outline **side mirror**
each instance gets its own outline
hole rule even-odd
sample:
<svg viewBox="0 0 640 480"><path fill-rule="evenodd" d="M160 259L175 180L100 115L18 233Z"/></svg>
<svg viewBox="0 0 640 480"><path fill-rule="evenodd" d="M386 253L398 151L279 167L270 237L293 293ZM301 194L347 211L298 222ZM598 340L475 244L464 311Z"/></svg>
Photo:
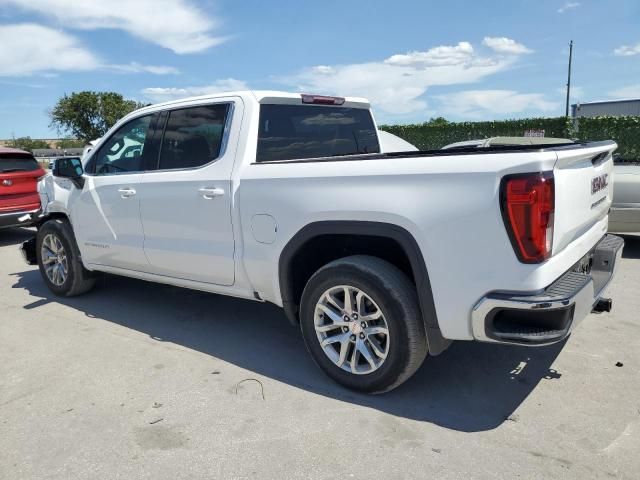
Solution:
<svg viewBox="0 0 640 480"><path fill-rule="evenodd" d="M61 158L56 160L52 167L52 174L54 177L67 178L71 180L77 188L82 189L84 186L85 181L83 176L84 172L81 160L80 158Z"/></svg>

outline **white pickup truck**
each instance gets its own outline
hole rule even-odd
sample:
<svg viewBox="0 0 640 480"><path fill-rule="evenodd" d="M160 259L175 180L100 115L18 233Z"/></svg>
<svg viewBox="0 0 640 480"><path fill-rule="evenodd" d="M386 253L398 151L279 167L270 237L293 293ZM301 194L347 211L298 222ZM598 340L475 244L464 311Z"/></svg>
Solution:
<svg viewBox="0 0 640 480"><path fill-rule="evenodd" d="M45 283L56 295L74 296L92 289L98 271L276 304L283 308L291 322L298 324L312 357L327 375L349 388L375 393L391 390L412 376L428 354L439 355L454 340L474 340L507 344L540 345L561 341L593 310L610 310L611 300L602 297L623 247L622 239L606 234L610 203L613 142L561 145L537 145L381 153L375 122L366 99L254 91L205 96L145 107L124 117L99 142L86 158L60 161L40 186L43 210L36 237L21 246L27 262L38 265Z"/></svg>

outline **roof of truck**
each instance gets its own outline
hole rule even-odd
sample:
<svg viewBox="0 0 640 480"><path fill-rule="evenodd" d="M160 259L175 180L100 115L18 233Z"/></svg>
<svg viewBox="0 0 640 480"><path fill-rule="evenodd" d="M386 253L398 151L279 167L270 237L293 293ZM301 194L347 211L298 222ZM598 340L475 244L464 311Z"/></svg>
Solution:
<svg viewBox="0 0 640 480"><path fill-rule="evenodd" d="M290 92L261 90L245 90L241 91L235 91L214 93L200 96L187 97L155 104L136 110L136 112L141 112L147 110L154 110L167 107L205 100L229 97L254 97L259 103L272 104L302 104L302 95L308 93L304 92L294 93ZM370 109L370 103L367 99L359 97L340 97L345 99L343 107ZM310 95L325 95L314 93Z"/></svg>

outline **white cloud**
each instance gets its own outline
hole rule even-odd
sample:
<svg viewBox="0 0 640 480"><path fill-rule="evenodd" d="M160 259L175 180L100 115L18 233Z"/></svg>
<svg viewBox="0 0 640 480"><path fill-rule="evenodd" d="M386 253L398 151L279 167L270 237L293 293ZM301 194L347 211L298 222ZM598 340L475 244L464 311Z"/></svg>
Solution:
<svg viewBox="0 0 640 480"><path fill-rule="evenodd" d="M61 31L35 24L15 24L13 25L0 25L0 57L2 64L0 71L0 77L6 77L27 76L37 74L48 77L56 76L55 72L87 71L101 69L111 70L126 73L149 73L159 75L179 73L174 67L164 66L145 65L134 62L122 65L112 65L106 64L96 55L81 45L78 39Z"/></svg>
<svg viewBox="0 0 640 480"><path fill-rule="evenodd" d="M510 90L470 90L437 96L440 106L439 110L446 114L466 118L486 118L491 115L505 116L519 114L525 111L550 112L560 108L560 103L548 100L544 94L536 93L521 93Z"/></svg>
<svg viewBox="0 0 640 480"><path fill-rule="evenodd" d="M132 62L128 64L121 64L105 65L105 68L111 69L118 72L129 73L148 73L158 75L176 74L180 73L177 68L169 66L162 66L146 65L136 62Z"/></svg>
<svg viewBox="0 0 640 480"><path fill-rule="evenodd" d="M334 94L346 96L363 96L369 99L383 121L387 121L418 112L424 114L428 108L424 95L431 86L473 83L510 67L517 60L517 55L504 56L500 55L484 57L477 54L469 42L461 42L456 45L448 46L439 46L423 51L414 51L404 54L400 54L375 62L340 65L324 65L307 68L297 74L275 80L294 87L303 92Z"/></svg>
<svg viewBox="0 0 640 480"><path fill-rule="evenodd" d="M630 85L614 90L608 92L607 95L612 98L619 99L640 98L640 83Z"/></svg>
<svg viewBox="0 0 640 480"><path fill-rule="evenodd" d="M44 71L66 71L93 70L100 67L100 60L92 53L80 45L76 38L56 30L34 24L17 24L0 26L0 58L2 62L0 69L0 76L25 76Z"/></svg>
<svg viewBox="0 0 640 480"><path fill-rule="evenodd" d="M156 103L193 96L208 95L224 92L232 91L247 90L248 88L247 84L243 81L231 78L218 80L210 85L183 87L172 87L168 88L160 87L155 87L145 88L142 92L145 98L152 102Z"/></svg>
<svg viewBox="0 0 640 480"><path fill-rule="evenodd" d="M499 54L518 55L532 53L533 51L522 44L515 41L515 40L505 37L484 37L482 44Z"/></svg>
<svg viewBox="0 0 640 480"><path fill-rule="evenodd" d="M635 45L624 45L615 49L614 51L614 55L619 56L629 56L640 55L640 42Z"/></svg>
<svg viewBox="0 0 640 480"><path fill-rule="evenodd" d="M441 46L435 47L423 52L417 51L410 52L406 54L397 54L390 57L384 61L385 64L399 66L427 67L432 66L440 66L457 65L462 64L471 60L473 56L474 52L472 45L467 42L460 42L455 46Z"/></svg>
<svg viewBox="0 0 640 480"><path fill-rule="evenodd" d="M561 14L565 12L566 11L577 8L581 5L579 2L566 2L562 7L557 10L557 12Z"/></svg>
<svg viewBox="0 0 640 480"><path fill-rule="evenodd" d="M435 113L428 109L425 93L433 86L456 85L474 83L511 67L521 53L525 53L529 49L512 48L509 55L498 54L487 56L478 55L471 44L466 41L450 46L439 46L426 50L394 55L374 62L339 65L319 65L306 68L296 74L284 77L272 77L273 81L293 87L302 92L366 97L370 100L379 117L385 121ZM516 113L526 109L549 110L556 108L557 104L546 100L542 94L520 94L513 91L484 91L488 104L484 107L481 91L463 92L468 97L473 96L473 107L468 109L470 114L482 110L486 113ZM142 92L145 98L155 103L185 97L218 93L226 91L247 89L247 84L240 80L229 78L201 86L165 88L161 87L145 88ZM440 96L440 103L449 107L453 111L457 97L451 96ZM489 103L504 101L503 107Z"/></svg>
<svg viewBox="0 0 640 480"><path fill-rule="evenodd" d="M318 66L312 67L315 72L321 74L327 74L334 73L334 71L333 67L324 65L320 65Z"/></svg>
<svg viewBox="0 0 640 480"><path fill-rule="evenodd" d="M64 27L87 30L102 29L114 29L126 31L130 34L169 49L178 54L199 52L221 43L226 39L211 34L219 25L217 21L200 8L194 5L191 0L114 0L107 1L91 0L0 0L0 4L38 13L44 16L54 18Z"/></svg>

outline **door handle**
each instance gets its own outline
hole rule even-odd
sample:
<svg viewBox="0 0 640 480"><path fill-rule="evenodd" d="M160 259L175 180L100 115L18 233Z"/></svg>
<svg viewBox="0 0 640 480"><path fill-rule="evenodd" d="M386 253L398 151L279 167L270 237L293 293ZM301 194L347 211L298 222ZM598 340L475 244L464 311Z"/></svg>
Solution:
<svg viewBox="0 0 640 480"><path fill-rule="evenodd" d="M117 190L120 194L121 198L128 198L132 197L136 195L136 190L131 188L125 188Z"/></svg>
<svg viewBox="0 0 640 480"><path fill-rule="evenodd" d="M224 191L223 189L219 188L202 188L197 191L206 199L212 199L216 197L223 196L225 192Z"/></svg>

